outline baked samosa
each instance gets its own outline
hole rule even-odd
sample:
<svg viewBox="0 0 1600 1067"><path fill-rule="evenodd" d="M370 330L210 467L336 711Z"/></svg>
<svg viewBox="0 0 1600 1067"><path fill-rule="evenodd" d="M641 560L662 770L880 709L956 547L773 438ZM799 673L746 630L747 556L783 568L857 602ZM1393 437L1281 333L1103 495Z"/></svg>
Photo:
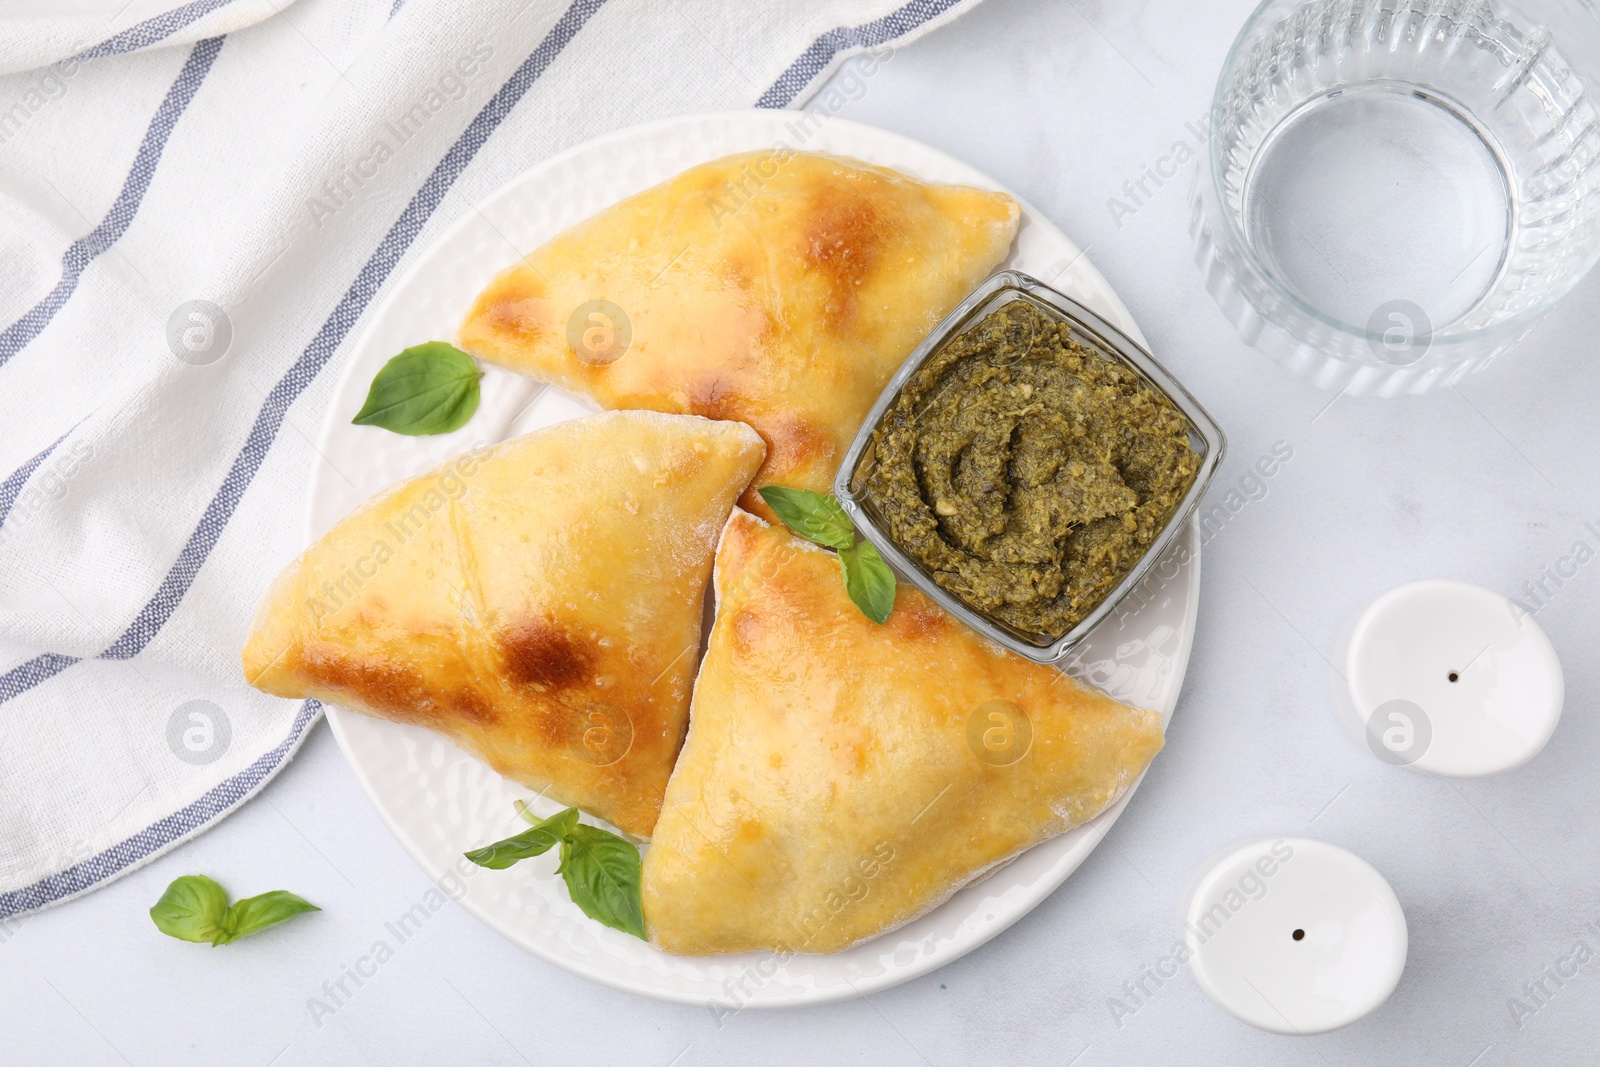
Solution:
<svg viewBox="0 0 1600 1067"><path fill-rule="evenodd" d="M246 680L271 694L321 699L351 710L434 729L483 759L500 774L591 812L639 839L650 836L684 731L701 634L703 599L718 533L764 454L760 438L744 424L646 412L613 412L566 422L475 452L388 491L341 521L278 577L258 612L242 657Z"/></svg>
<svg viewBox="0 0 1600 1067"><path fill-rule="evenodd" d="M826 155L778 149L734 155L698 166L602 211L557 236L494 279L476 300L459 333L460 347L485 360L589 396L605 408L639 408L743 421L756 428L768 445L766 463L740 504L759 515L773 517L755 489L771 483L826 492L849 444L888 379L926 334L1005 258L1018 226L1019 207L1011 197L971 187L926 183L884 168Z"/></svg>
<svg viewBox="0 0 1600 1067"><path fill-rule="evenodd" d="M1030 847L1099 815L1135 781L1164 742L1160 717L1084 687L1058 671L1006 652L952 618L919 591L901 584L888 622L876 626L847 598L833 554L737 510L722 535L715 568L716 617L693 697L689 733L671 781L642 876L643 908L652 941L665 952L698 956L761 950L825 953L841 950L913 920L977 877Z"/></svg>

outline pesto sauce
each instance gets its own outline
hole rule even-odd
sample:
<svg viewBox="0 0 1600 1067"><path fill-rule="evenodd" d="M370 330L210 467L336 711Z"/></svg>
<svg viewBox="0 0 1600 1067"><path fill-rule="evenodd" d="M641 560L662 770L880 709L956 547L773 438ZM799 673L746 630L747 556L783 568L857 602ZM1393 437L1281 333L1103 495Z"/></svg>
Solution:
<svg viewBox="0 0 1600 1067"><path fill-rule="evenodd" d="M1069 329L1026 300L1015 300L992 312L928 359L908 381L874 434L874 458L862 486L863 503L879 514L885 532L945 589L981 613L1040 644L1050 644L1088 615L1141 558L1175 510L1200 468L1183 414L1126 366L1072 340Z"/></svg>

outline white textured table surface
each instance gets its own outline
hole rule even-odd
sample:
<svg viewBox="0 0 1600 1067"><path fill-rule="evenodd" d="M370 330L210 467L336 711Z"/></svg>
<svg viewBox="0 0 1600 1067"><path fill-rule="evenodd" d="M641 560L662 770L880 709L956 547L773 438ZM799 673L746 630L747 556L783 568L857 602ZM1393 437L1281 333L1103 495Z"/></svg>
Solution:
<svg viewBox="0 0 1600 1067"><path fill-rule="evenodd" d="M1600 620L1600 563L1584 563L1537 614L1566 666L1567 712L1548 750L1519 772L1460 784L1383 764L1340 734L1328 704L1325 666L1341 626L1381 591L1418 577L1458 577L1513 596L1583 541L1600 548L1585 522L1600 522L1599 277L1582 284L1518 349L1459 389L1408 401L1330 400L1241 345L1200 286L1186 239L1188 170L1118 220L1107 202L1183 145L1197 149L1214 77L1249 0L1099 4L1086 0L992 0L962 21L904 49L851 92L839 113L916 137L978 166L1020 192L1077 239L1131 307L1158 354L1225 426L1231 448L1211 501L1237 488L1244 503L1205 547L1203 615L1187 682L1164 752L1102 848L1045 904L994 941L944 970L866 1000L806 1010L731 1015L656 1003L588 984L515 949L450 904L402 944L384 926L422 900L431 886L380 824L323 725L265 793L207 835L103 891L0 930L0 1063L282 1065L308 1063L861 1064L1540 1064L1594 1062L1600 1025L1600 737L1593 715L1600 679L1588 646ZM1390 879L1410 921L1410 959L1394 997L1370 1017L1334 1034L1302 1040L1255 1032L1209 1003L1186 973L1155 978L1174 948L1178 910L1189 875L1214 850L1244 835L1314 835L1358 852ZM222 872L239 889L294 888L326 910L216 952L157 936L144 913L172 877L192 871ZM1252 464L1279 446L1293 451L1272 479L1240 486ZM344 975L381 938L394 954L358 985ZM342 979L351 996L316 1018L308 1004Z"/></svg>

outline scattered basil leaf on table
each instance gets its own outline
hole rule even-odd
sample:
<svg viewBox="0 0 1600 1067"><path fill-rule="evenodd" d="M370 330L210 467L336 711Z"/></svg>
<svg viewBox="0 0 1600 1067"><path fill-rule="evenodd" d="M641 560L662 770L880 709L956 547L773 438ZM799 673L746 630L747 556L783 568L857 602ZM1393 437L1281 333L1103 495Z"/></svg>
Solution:
<svg viewBox="0 0 1600 1067"><path fill-rule="evenodd" d="M477 409L480 399L479 379L483 376L472 357L446 342L433 341L410 347L388 361L373 379L364 405L352 421L357 425L373 425L409 436L448 433L463 426Z"/></svg>
<svg viewBox="0 0 1600 1067"><path fill-rule="evenodd" d="M278 924L301 913L322 910L295 894L280 889L237 901L229 907L224 925L227 935L223 943L241 938Z"/></svg>
<svg viewBox="0 0 1600 1067"><path fill-rule="evenodd" d="M244 899L229 905L226 891L215 880L203 875L185 875L174 880L149 914L160 931L179 940L216 945L226 944L277 924L304 912L321 910L295 894L279 890Z"/></svg>
<svg viewBox="0 0 1600 1067"><path fill-rule="evenodd" d="M150 914L158 929L172 937L191 942L210 942L214 944L223 931L223 925L228 905L227 894L217 882L203 875L186 875L178 878L171 883L157 904L150 909Z"/></svg>
<svg viewBox="0 0 1600 1067"><path fill-rule="evenodd" d="M465 853L466 858L479 866L491 869L504 869L523 859L540 855L561 842L577 823L578 813L577 808L568 808L547 819L540 820L529 830L482 848Z"/></svg>
<svg viewBox="0 0 1600 1067"><path fill-rule="evenodd" d="M814 491L767 485L759 490L761 497L786 526L799 535L830 548L840 550L853 544L855 540L855 529L847 514L834 497Z"/></svg>
<svg viewBox="0 0 1600 1067"><path fill-rule="evenodd" d="M894 606L896 583L895 574L872 543L863 541L855 545L840 549L838 554L843 571L846 590L852 600L868 618L880 625L886 621Z"/></svg>
<svg viewBox="0 0 1600 1067"><path fill-rule="evenodd" d="M518 814L534 824L530 830L465 854L473 863L492 869L505 869L520 860L543 854L559 841L561 860L556 872L562 875L570 897L585 915L607 926L645 939L640 882L641 860L637 846L603 829L579 823L577 808L568 808L544 820L532 816L521 802L517 802Z"/></svg>
<svg viewBox="0 0 1600 1067"><path fill-rule="evenodd" d="M838 552L847 593L865 616L880 625L885 622L893 608L896 585L895 574L870 542L855 542L856 531L848 515L833 496L813 491L768 485L758 490L763 499L786 526L799 535Z"/></svg>

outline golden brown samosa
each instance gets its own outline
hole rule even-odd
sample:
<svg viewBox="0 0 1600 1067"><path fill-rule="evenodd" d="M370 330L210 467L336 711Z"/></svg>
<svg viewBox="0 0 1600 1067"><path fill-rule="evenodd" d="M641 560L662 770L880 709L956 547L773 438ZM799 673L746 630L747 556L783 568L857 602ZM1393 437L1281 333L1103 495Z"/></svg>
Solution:
<svg viewBox="0 0 1600 1067"><path fill-rule="evenodd" d="M719 530L764 455L760 438L744 424L645 412L614 412L579 418L469 454L380 495L332 528L277 579L257 614L242 660L250 684L283 697L313 697L367 714L437 730L516 781L595 814L638 838L650 835L684 730L701 633L703 598Z"/></svg>
<svg viewBox="0 0 1600 1067"><path fill-rule="evenodd" d="M760 515L773 517L754 490L770 483L827 492L843 454L890 376L923 337L1004 259L1017 230L1020 210L1012 197L971 187L925 183L892 170L831 156L778 149L735 155L700 165L600 212L557 236L494 279L476 301L459 332L462 348L488 361L589 396L606 408L639 408L743 421L755 427L769 446L765 465L740 504Z"/></svg>
<svg viewBox="0 0 1600 1067"><path fill-rule="evenodd" d="M833 554L736 510L721 538L715 570L717 613L693 697L690 726L643 869L643 907L652 942L671 954L706 955L762 950L826 953L846 948L911 921L996 864L1101 813L1135 781L1164 742L1159 714L1121 704L1053 669L1005 652L951 617L916 589L900 586L891 615L881 628L867 619L846 595Z"/></svg>

